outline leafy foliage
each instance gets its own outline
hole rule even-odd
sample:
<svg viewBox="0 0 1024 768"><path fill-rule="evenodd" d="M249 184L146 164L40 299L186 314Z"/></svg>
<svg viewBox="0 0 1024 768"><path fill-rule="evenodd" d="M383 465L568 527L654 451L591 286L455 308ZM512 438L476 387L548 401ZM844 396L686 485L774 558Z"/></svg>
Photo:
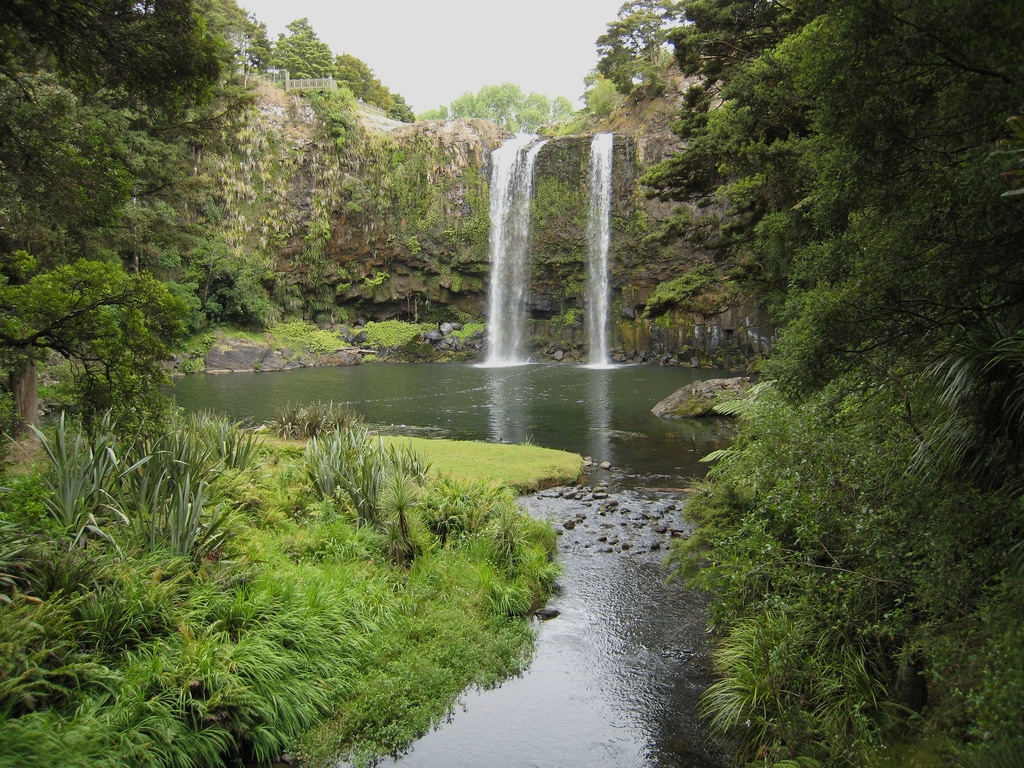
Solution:
<svg viewBox="0 0 1024 768"><path fill-rule="evenodd" d="M80 464L103 453L119 471L107 472L105 500L92 509L103 537L69 549L62 525L56 531L27 509L44 503L52 492L41 482L18 482L16 507L0 502L0 571L16 578L0 582L0 765L210 765L231 762L267 764L302 744L302 752L328 761L351 751L367 762L398 749L448 712L458 693L470 684L493 684L524 666L532 636L527 622L507 620L542 600L553 579L554 532L518 509L511 493L480 484L447 482L425 485L421 463L357 437L349 447L373 455L354 459L394 469L382 477L375 525L357 524L344 499L315 499L304 486L305 460L290 445L256 448L229 423L204 414L183 421L159 441L126 447L112 432L79 452ZM162 506L161 480L194 500L195 482L204 482L204 524L190 546L203 556L179 556L171 538L146 546L150 519ZM472 513L473 524L441 541L419 519L426 504ZM207 502L234 511L216 531L205 515ZM64 423L63 445L82 448L90 438ZM169 518L167 532L198 533L186 520ZM22 535L13 539L6 522L16 508ZM302 736L336 715L339 721ZM125 456L142 457L125 470ZM216 533L231 533L209 548Z"/></svg>
<svg viewBox="0 0 1024 768"><path fill-rule="evenodd" d="M475 94L468 92L453 101L450 105L445 116L451 119L466 118L480 118L489 120L509 130L534 133L542 126L564 120L572 114L571 104L567 98L560 96L552 99L537 93L524 94L519 86L511 82L498 85L485 85Z"/></svg>
<svg viewBox="0 0 1024 768"><path fill-rule="evenodd" d="M670 0L631 0L620 7L616 20L607 25L607 31L597 39L598 61L597 72L613 84L621 94L628 95L636 91L647 97L657 96L664 86L660 73L664 59L668 57L665 44L680 12L681 4Z"/></svg>
<svg viewBox="0 0 1024 768"><path fill-rule="evenodd" d="M410 323L398 320L390 320L379 322L371 321L366 324L365 329L367 336L367 343L373 346L383 348L396 348L404 346L415 339L421 334L433 329L433 325Z"/></svg>
<svg viewBox="0 0 1024 768"><path fill-rule="evenodd" d="M646 176L664 197L695 202L690 237L715 253L745 288L756 288L784 328L779 352L764 370L778 384L753 403L739 441L719 459L711 494L694 507L703 531L677 551L677 562L723 599L714 614L724 633L722 647L758 659L755 627L780 629L779 609L810 626L790 627L772 642L782 650L829 627L843 642L807 658L808 669L846 668L848 652L863 655L872 693L859 692L858 712L883 714L841 725L804 694L773 708L751 750L777 758L831 759L845 749L865 763L875 742L897 734L886 722L892 704L919 708L927 697L929 721L956 742L1014 738L1007 717L1020 707L1018 665L1006 654L1019 628L1020 601L1008 592L1020 577L1010 556L1021 537L1018 334L1024 310L1018 253L1022 222L1005 174L1017 172L1012 117L1019 114L1021 25L998 3L974 9L953 0L781 4L696 0L685 7L685 23L672 32L678 63L694 79L677 126L688 147ZM744 671L734 666L716 691L777 692L767 671L737 689ZM709 705L722 716L739 699L726 696ZM815 672L821 691L830 690L827 675ZM995 677L1007 681L999 694L989 682ZM837 690L827 706L846 706Z"/></svg>
<svg viewBox="0 0 1024 768"><path fill-rule="evenodd" d="M184 334L183 304L148 273L131 275L115 264L81 260L37 273L22 282L0 284L0 343L8 350L19 350L24 358L20 365L34 364L35 349L48 348L59 352L73 362L81 409L89 424L108 409L116 408L119 419L143 422L161 414L161 398L157 386L167 378L159 365Z"/></svg>
<svg viewBox="0 0 1024 768"><path fill-rule="evenodd" d="M324 78L335 74L335 66L329 46L320 40L307 18L302 18L293 21L286 25L287 33L280 33L273 47L273 62L275 67L288 71L292 78Z"/></svg>
<svg viewBox="0 0 1024 768"><path fill-rule="evenodd" d="M80 4L56 2L5 7L0 14L0 129L8 139L0 144L0 186L6 203L0 211L0 252L3 256L0 304L0 360L11 377L20 419L36 422L35 360L52 349L75 362L76 396L88 418L115 406L125 422L135 409L139 425L159 414L160 364L178 337L187 309L148 269L165 273L189 238L167 201L167 191L195 166L190 147L211 131L211 107L223 115L231 112L231 87L216 88L222 65L229 61L228 46L197 17L193 2L173 2L156 13L146 4L126 8L115 2Z"/></svg>

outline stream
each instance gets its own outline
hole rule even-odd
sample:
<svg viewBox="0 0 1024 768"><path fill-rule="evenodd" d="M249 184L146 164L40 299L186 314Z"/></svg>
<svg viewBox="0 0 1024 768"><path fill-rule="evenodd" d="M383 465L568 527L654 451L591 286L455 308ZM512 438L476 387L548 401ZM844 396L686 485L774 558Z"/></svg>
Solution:
<svg viewBox="0 0 1024 768"><path fill-rule="evenodd" d="M696 713L699 696L711 680L704 596L678 583L666 583L664 560L671 539L689 534L682 512L687 484L706 470L699 457L728 443L729 427L718 420L678 422L658 420L648 412L655 403L695 379L729 375L719 371L635 365L598 369L567 365L531 365L497 369L457 364L377 364L271 373L188 377L175 383L174 396L185 409L212 409L249 423L268 421L282 404L321 400L348 403L369 422L399 433L502 442L521 442L573 451L610 464L610 469L593 471L579 487L548 489L521 499L532 515L551 520L558 533L562 572L548 606L559 614L548 620L533 619L538 637L533 661L525 672L494 689L465 691L448 721L384 764L418 768L716 768L729 765L729 756L708 740Z"/></svg>
<svg viewBox="0 0 1024 768"><path fill-rule="evenodd" d="M481 766L492 768L707 768L729 765L727 757L707 739L695 714L700 694L711 680L702 595L676 583L666 584L663 560L665 539L686 533L677 494L661 492L610 492L606 500L595 500L589 489L551 489L522 499L532 514L552 520L560 535L560 558L564 570L557 583L558 592L546 606L560 613L550 620L536 620L537 642L534 660L525 673L492 690L466 692L449 721L414 744L407 753L385 764L413 768L447 768Z"/></svg>

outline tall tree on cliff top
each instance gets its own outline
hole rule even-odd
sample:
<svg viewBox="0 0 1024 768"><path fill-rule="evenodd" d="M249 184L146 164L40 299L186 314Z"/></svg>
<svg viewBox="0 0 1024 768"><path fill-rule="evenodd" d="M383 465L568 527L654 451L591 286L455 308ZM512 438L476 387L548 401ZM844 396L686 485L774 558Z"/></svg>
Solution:
<svg viewBox="0 0 1024 768"><path fill-rule="evenodd" d="M168 159L162 147L167 135L181 136L189 109L210 99L222 63L230 54L226 46L205 33L188 0L166 0L127 4L113 0L84 4L62 0L6 4L0 10L0 172L0 361L9 374L20 421L35 421L35 360L46 349L57 349L75 364L81 399L87 414L117 404L129 410L133 398L144 411L159 378L159 360L166 356L167 346L181 331L182 307L160 283L145 275L126 272L119 253L109 250L109 233L118 232L131 197L160 182L154 170Z"/></svg>
<svg viewBox="0 0 1024 768"><path fill-rule="evenodd" d="M629 95L636 92L649 97L658 95L664 85L661 74L666 59L671 60L666 44L671 30L677 24L682 4L671 0L632 0L621 7L615 20L607 24L607 31L596 40L599 59L596 71L614 83L622 94Z"/></svg>
<svg viewBox="0 0 1024 768"><path fill-rule="evenodd" d="M413 122L416 118L402 96L394 93L377 78L370 67L363 61L349 54L341 54L335 58L335 75L339 82L346 84L355 96L365 102L379 107L385 111L390 118L404 122Z"/></svg>
<svg viewBox="0 0 1024 768"><path fill-rule="evenodd" d="M324 78L336 75L336 65L329 46L320 40L307 17L290 22L286 27L288 34L280 33L273 49L273 63L275 67L286 70L292 78Z"/></svg>

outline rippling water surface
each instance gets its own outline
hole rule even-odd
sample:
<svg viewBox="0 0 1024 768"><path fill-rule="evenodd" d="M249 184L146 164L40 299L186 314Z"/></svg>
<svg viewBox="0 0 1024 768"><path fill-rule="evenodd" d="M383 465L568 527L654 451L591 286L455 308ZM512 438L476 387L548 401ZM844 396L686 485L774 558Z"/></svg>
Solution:
<svg viewBox="0 0 1024 768"><path fill-rule="evenodd" d="M527 672L494 690L469 692L449 723L424 737L395 762L404 768L448 768L478 766L496 768L715 768L729 764L714 744L709 744L695 715L697 700L710 679L701 596L676 584L666 584L664 569L655 553L601 554L594 549L573 545L562 548L561 592L547 604L562 611L556 619L539 623L536 655ZM533 513L558 519L575 514L583 506L535 495L525 500ZM639 509L643 502L633 493L629 502Z"/></svg>
<svg viewBox="0 0 1024 768"><path fill-rule="evenodd" d="M491 369L467 364L367 364L334 368L312 368L270 373L240 373L217 376L197 375L177 380L172 390L184 408L220 410L234 418L256 423L271 420L283 404L320 400L348 403L370 422L416 433L464 439L532 444L573 451L612 463L623 477L635 477L637 483L668 484L704 471L698 459L727 439L726 428L720 420L676 422L658 419L649 413L654 404L694 380L726 375L722 371L650 366L616 366L602 370L570 365L528 365Z"/></svg>

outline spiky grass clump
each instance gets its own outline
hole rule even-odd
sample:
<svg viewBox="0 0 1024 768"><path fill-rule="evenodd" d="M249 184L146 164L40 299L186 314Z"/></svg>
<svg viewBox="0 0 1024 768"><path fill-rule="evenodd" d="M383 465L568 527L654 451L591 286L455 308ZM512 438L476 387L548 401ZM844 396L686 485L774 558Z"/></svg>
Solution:
<svg viewBox="0 0 1024 768"><path fill-rule="evenodd" d="M399 475L408 476L413 482L422 483L430 467L410 448L386 445L380 440L372 437L364 428L354 428L335 431L322 439L313 438L308 444L306 455L309 479L316 492L323 498L343 498L350 502L361 522L374 525L380 522L379 499L382 489L390 478Z"/></svg>
<svg viewBox="0 0 1024 768"><path fill-rule="evenodd" d="M280 437L288 439L307 439L316 437L338 430L354 428L362 423L362 417L347 406L319 400L308 404L286 403L270 425L272 431Z"/></svg>

